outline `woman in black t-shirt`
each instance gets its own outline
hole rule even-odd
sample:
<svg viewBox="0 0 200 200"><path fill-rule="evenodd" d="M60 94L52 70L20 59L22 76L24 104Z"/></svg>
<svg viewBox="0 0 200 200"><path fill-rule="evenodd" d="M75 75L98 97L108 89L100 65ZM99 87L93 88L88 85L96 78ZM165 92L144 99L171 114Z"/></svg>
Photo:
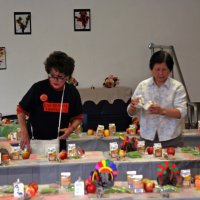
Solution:
<svg viewBox="0 0 200 200"><path fill-rule="evenodd" d="M38 139L43 140L49 140L57 138L64 141L64 145L61 147L66 149L66 145L65 141L74 130L81 124L83 116L82 113L82 105L80 96L78 91L74 85L67 83L70 79L74 70L74 59L68 56L65 52L55 51L46 59L45 63L45 69L48 75L48 79L43 80L36 83L30 88L19 103L17 107L17 114L20 127L20 145L23 149L25 146L30 147L30 138ZM29 116L28 121L28 127L26 121L26 116Z"/></svg>

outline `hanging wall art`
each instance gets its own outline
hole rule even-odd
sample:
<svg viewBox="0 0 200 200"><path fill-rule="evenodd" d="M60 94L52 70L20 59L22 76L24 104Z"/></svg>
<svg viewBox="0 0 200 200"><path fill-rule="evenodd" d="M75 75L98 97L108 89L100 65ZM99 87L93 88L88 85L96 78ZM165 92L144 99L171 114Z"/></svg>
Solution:
<svg viewBox="0 0 200 200"><path fill-rule="evenodd" d="M6 52L5 47L0 47L0 70L5 69L7 68L6 63Z"/></svg>
<svg viewBox="0 0 200 200"><path fill-rule="evenodd" d="M74 31L91 31L91 16L90 9L74 9Z"/></svg>
<svg viewBox="0 0 200 200"><path fill-rule="evenodd" d="M15 34L19 34L22 35L27 34L31 34L31 13L29 12L14 12L14 22Z"/></svg>

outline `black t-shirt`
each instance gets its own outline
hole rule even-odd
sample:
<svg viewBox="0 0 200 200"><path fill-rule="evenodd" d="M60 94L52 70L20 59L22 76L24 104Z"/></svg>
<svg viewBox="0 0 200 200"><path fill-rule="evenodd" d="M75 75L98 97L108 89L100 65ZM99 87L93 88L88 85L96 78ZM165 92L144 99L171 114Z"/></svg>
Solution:
<svg viewBox="0 0 200 200"><path fill-rule="evenodd" d="M55 91L51 86L48 79L41 81L34 84L25 95L19 103L23 110L29 113L29 122L32 127L32 133L29 126L29 131L30 137L31 139L33 134L35 139L56 139L58 134L59 118L60 110L62 95L62 91ZM82 105L80 95L77 89L73 85L65 83L65 89L62 107L61 122L60 128L64 128L68 127L69 123L72 118L82 114Z"/></svg>

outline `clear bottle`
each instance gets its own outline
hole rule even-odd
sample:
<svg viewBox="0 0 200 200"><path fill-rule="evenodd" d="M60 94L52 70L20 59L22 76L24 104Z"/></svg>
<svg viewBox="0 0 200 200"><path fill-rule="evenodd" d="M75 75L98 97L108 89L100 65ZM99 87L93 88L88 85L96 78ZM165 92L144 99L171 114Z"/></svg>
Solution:
<svg viewBox="0 0 200 200"><path fill-rule="evenodd" d="M74 187L74 195L77 196L81 196L85 194L84 186L84 182L81 178L80 176L76 182L75 180Z"/></svg>
<svg viewBox="0 0 200 200"><path fill-rule="evenodd" d="M24 185L21 181L20 183L20 179L16 179L18 180L14 183L14 197L19 198L23 198L24 196Z"/></svg>

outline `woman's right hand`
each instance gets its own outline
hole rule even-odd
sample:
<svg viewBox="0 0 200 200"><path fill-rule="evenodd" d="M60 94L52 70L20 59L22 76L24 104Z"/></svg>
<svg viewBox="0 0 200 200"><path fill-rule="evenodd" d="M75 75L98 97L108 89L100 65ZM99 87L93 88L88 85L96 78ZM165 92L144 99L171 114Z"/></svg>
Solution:
<svg viewBox="0 0 200 200"><path fill-rule="evenodd" d="M133 98L135 99L131 99L131 103L129 104L129 108L131 112L136 112L137 107L136 107L139 102L139 98Z"/></svg>

